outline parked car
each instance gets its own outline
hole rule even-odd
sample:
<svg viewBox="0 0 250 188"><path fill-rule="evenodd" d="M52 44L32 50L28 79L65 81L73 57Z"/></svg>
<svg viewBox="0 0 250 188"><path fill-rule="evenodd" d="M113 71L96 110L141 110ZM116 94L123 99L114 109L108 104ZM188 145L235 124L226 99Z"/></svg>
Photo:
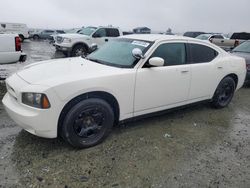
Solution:
<svg viewBox="0 0 250 188"><path fill-rule="evenodd" d="M183 36L194 38L195 38L200 35L203 34L207 34L205 32L195 31L188 31L190 32L185 32Z"/></svg>
<svg viewBox="0 0 250 188"><path fill-rule="evenodd" d="M207 40L211 42L213 38L214 39L226 39L226 37L222 34L202 34L198 36L197 35L196 39L205 40Z"/></svg>
<svg viewBox="0 0 250 188"><path fill-rule="evenodd" d="M246 62L247 73L246 78L246 82L250 82L250 40L249 40L245 42L233 49L231 53L237 56L245 58Z"/></svg>
<svg viewBox="0 0 250 188"><path fill-rule="evenodd" d="M151 33L151 29L147 27L136 27L138 28L134 28L133 31L135 34L150 34Z"/></svg>
<svg viewBox="0 0 250 188"><path fill-rule="evenodd" d="M222 108L228 106L236 90L242 87L246 74L245 59L233 56L213 44L190 38L164 35L141 35L127 35L110 41L85 58L81 57L64 59L52 60L29 65L11 76L6 80L7 92L3 99L3 103L8 113L13 120L27 131L35 135L48 138L54 138L60 135L69 143L75 147L82 148L93 146L104 140L110 132L114 124L124 120L201 101L208 100L216 108Z"/></svg>
<svg viewBox="0 0 250 188"><path fill-rule="evenodd" d="M34 33L31 37L35 40L42 39L53 40L53 36L59 34L61 34L66 33L62 30L43 30L38 33Z"/></svg>
<svg viewBox="0 0 250 188"><path fill-rule="evenodd" d="M109 41L109 39L123 35L122 34L122 33L118 28L110 27L87 27L83 29L78 33L72 34L62 34L57 36L56 39L55 46L56 50L61 51L67 56L78 56L85 55L91 52L90 50L91 50L90 46L94 43L100 46Z"/></svg>
<svg viewBox="0 0 250 188"><path fill-rule="evenodd" d="M243 32L241 33L233 33L231 37L229 38L231 39L212 39L211 41L212 43L217 45L226 50L226 51L230 51L231 50L240 44L246 41L246 40L250 40L250 33L247 33Z"/></svg>
<svg viewBox="0 0 250 188"><path fill-rule="evenodd" d="M0 64L5 64L14 63L19 62L17 61L24 62L26 59L26 54L22 52L21 45L21 41L20 37L16 34L0 34Z"/></svg>
<svg viewBox="0 0 250 188"><path fill-rule="evenodd" d="M0 33L7 33L18 34L21 40L21 42L24 41L24 40L29 38L28 28L26 24L18 23L10 23L0 22Z"/></svg>

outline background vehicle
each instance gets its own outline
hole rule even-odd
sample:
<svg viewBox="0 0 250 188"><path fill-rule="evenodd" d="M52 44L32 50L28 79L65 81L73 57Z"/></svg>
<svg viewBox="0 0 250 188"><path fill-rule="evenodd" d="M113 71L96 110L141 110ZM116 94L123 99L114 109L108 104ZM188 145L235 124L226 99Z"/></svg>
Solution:
<svg viewBox="0 0 250 188"><path fill-rule="evenodd" d="M31 36L34 40L43 39L53 40L53 36L56 35L66 33L62 30L43 30L38 33L35 33Z"/></svg>
<svg viewBox="0 0 250 188"><path fill-rule="evenodd" d="M47 61L29 65L6 80L7 93L3 99L3 103L9 115L21 126L30 133L47 138L55 138L60 134L67 142L76 147L81 148L93 146L101 142L107 137L115 123L131 118L181 106L205 100L209 100L215 108L222 108L228 106L236 91L243 86L246 71L244 58L233 56L213 44L192 38L163 35L140 35L128 35L111 40L85 58L80 57Z"/></svg>
<svg viewBox="0 0 250 188"><path fill-rule="evenodd" d="M222 34L202 34L198 36L197 35L196 39L205 40L207 40L211 42L213 38L214 39L226 39L226 37Z"/></svg>
<svg viewBox="0 0 250 188"><path fill-rule="evenodd" d="M0 34L0 64L16 63L16 62L20 61L22 62L26 60L26 54L24 53L22 53L21 46L21 41L18 35L16 34Z"/></svg>
<svg viewBox="0 0 250 188"><path fill-rule="evenodd" d="M211 41L212 43L217 45L218 46L219 46L227 51L230 51L231 50L240 44L246 41L246 40L250 40L250 33L247 33L244 32L240 33L233 33L231 37L229 38L231 39L212 39Z"/></svg>
<svg viewBox="0 0 250 188"><path fill-rule="evenodd" d="M195 38L200 35L203 34L207 34L205 32L195 31L188 31L190 32L186 32L182 35L188 37Z"/></svg>
<svg viewBox="0 0 250 188"><path fill-rule="evenodd" d="M122 33L118 28L110 27L85 27L87 28L83 28L80 32L73 34L63 34L59 35L56 37L55 46L56 50L61 51L67 56L78 56L85 55L89 53L90 53L90 45L94 43L100 46L109 41L109 39L114 37L118 37L122 35Z"/></svg>
<svg viewBox="0 0 250 188"><path fill-rule="evenodd" d="M29 38L28 28L26 24L18 23L10 23L0 22L0 33L9 33L18 34L22 42L23 41L25 41L23 40Z"/></svg>
<svg viewBox="0 0 250 188"><path fill-rule="evenodd" d="M246 62L247 73L246 78L246 82L249 82L250 80L250 40L247 41L241 44L232 50L231 53L237 56L245 58Z"/></svg>

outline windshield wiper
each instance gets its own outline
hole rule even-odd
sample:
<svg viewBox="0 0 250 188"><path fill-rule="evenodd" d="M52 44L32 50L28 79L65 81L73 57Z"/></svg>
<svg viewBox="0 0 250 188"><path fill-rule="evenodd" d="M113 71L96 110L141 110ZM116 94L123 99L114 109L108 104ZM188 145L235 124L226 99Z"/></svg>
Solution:
<svg viewBox="0 0 250 188"><path fill-rule="evenodd" d="M106 63L104 63L104 62L94 58L91 58L85 57L85 59L92 61L97 63L106 65Z"/></svg>

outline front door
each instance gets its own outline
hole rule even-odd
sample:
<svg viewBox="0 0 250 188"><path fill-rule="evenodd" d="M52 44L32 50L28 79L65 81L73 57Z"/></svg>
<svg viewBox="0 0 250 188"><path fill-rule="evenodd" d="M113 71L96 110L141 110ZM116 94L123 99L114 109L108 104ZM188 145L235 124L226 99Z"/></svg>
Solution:
<svg viewBox="0 0 250 188"><path fill-rule="evenodd" d="M149 67L147 61L143 67L138 69L136 79L135 93L134 110L134 115L136 116L149 113L167 109L178 106L183 103L187 102L190 87L191 73L190 66L187 62L186 57L186 44L179 42L173 43L163 43L158 46L152 54L149 59L153 57L159 57L164 59L165 65L161 67Z"/></svg>

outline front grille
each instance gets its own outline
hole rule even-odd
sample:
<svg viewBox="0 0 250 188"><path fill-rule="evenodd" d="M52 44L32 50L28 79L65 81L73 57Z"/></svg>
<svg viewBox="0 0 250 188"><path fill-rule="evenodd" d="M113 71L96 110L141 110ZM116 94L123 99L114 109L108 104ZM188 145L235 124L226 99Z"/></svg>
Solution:
<svg viewBox="0 0 250 188"><path fill-rule="evenodd" d="M58 43L62 43L63 41L63 37L59 36L56 37L56 42Z"/></svg>

